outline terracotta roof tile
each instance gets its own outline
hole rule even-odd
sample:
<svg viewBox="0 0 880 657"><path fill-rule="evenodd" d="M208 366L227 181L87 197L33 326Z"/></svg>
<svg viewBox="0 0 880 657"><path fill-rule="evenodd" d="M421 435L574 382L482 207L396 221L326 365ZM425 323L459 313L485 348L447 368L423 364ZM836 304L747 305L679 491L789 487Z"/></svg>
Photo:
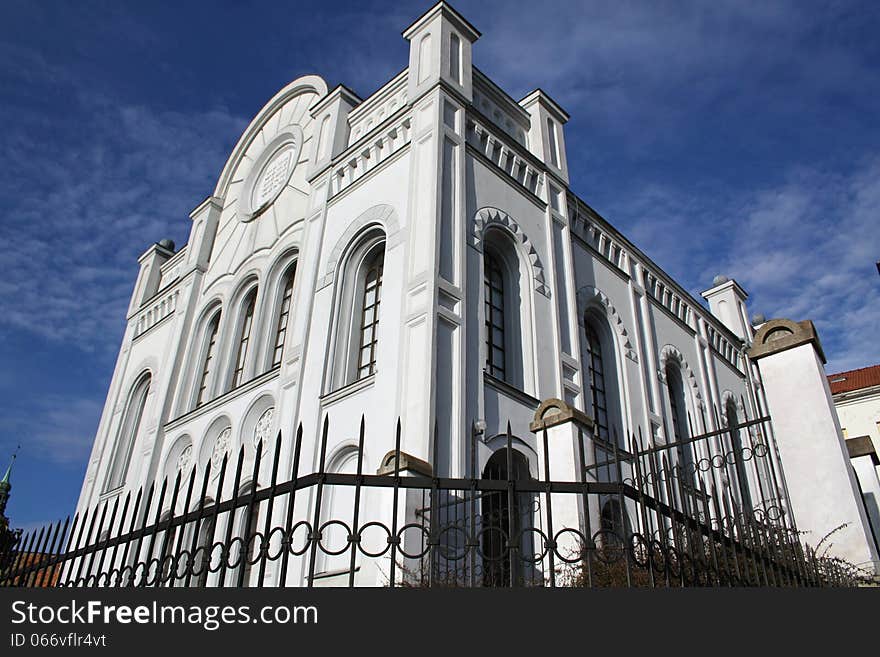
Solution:
<svg viewBox="0 0 880 657"><path fill-rule="evenodd" d="M880 386L880 364L867 367L839 373L827 375L832 394L836 394L853 391L875 386Z"/></svg>

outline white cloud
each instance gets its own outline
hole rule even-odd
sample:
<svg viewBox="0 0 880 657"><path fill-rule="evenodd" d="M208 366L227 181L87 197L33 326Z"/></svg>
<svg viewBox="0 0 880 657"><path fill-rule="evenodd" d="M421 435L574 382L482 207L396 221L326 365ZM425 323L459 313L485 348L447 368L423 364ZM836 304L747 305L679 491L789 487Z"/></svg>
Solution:
<svg viewBox="0 0 880 657"><path fill-rule="evenodd" d="M0 325L22 329L85 351L100 350L111 354L118 346L127 304L138 269L137 257L154 241L170 236L180 244L188 239L188 211L210 192L229 149L246 122L222 109L184 113L133 106L117 106L107 98L79 97L64 129L72 141L59 144L55 135L41 130L42 116L29 114L3 138L5 150L16 166L0 182L0 195L5 207L5 217L0 227L0 238L7 247L0 254L0 266L6 274L0 286Z"/></svg>
<svg viewBox="0 0 880 657"><path fill-rule="evenodd" d="M880 256L880 157L866 160L846 174L804 167L794 167L780 187L759 189L741 197L731 194L709 196L670 187L652 187L625 197L609 216L639 247L697 296L707 287L715 274L722 273L736 278L750 294L750 309L772 317L787 317L795 320L812 319L817 325L831 372L880 362L877 328L880 324L880 283L874 263Z"/></svg>

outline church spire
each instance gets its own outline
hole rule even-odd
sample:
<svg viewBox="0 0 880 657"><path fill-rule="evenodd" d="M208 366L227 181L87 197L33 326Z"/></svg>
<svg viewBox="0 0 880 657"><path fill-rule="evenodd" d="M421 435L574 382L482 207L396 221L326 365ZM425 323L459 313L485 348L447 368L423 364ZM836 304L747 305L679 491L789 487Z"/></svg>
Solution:
<svg viewBox="0 0 880 657"><path fill-rule="evenodd" d="M20 444L16 449L2 479L0 479L0 517L5 517L5 509L8 501L11 488L10 477L12 468L16 458L19 447L20 449Z"/></svg>
<svg viewBox="0 0 880 657"><path fill-rule="evenodd" d="M9 479L11 472L16 456L15 454L14 454L8 467L2 479L0 479L0 484L9 484Z"/></svg>

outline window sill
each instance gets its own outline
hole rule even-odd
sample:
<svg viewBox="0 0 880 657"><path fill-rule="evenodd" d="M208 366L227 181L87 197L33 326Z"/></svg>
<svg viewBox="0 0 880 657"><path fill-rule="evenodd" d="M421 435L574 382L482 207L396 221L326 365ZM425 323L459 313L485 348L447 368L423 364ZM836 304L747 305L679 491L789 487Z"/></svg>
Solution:
<svg viewBox="0 0 880 657"><path fill-rule="evenodd" d="M536 398L508 383L499 379L484 371L483 373L484 383L505 395L525 404L534 409L537 409L541 402Z"/></svg>
<svg viewBox="0 0 880 657"><path fill-rule="evenodd" d="M207 402L166 423L163 428L166 431L171 430L190 420L219 407L238 396L246 393L275 378L277 378L280 372L280 366L275 366L274 368Z"/></svg>
<svg viewBox="0 0 880 657"><path fill-rule="evenodd" d="M323 406L329 406L362 390L373 386L376 376L376 372L366 377L357 380L319 398Z"/></svg>
<svg viewBox="0 0 880 657"><path fill-rule="evenodd" d="M316 580L337 577L341 575L348 575L352 572L350 568L345 568L329 571L315 572L313 578ZM356 566L353 571L356 573L360 571L360 566Z"/></svg>
<svg viewBox="0 0 880 657"><path fill-rule="evenodd" d="M125 483L124 483L114 488L103 492L99 496L98 501L101 502L114 498L121 494L125 489Z"/></svg>

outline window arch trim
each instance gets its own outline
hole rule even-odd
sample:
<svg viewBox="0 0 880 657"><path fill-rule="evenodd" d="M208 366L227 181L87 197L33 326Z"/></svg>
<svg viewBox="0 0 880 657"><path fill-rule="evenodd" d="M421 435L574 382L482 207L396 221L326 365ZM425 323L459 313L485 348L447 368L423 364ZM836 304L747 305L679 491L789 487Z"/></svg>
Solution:
<svg viewBox="0 0 880 657"><path fill-rule="evenodd" d="M384 275L388 245L386 233L377 225L373 225L360 235L349 245L342 266L337 271L337 281L334 305L334 319L330 349L332 365L327 374L325 390L330 392L371 376L378 368L374 366L373 371L359 377L358 361L361 352L363 308L365 297L364 283L365 269L374 258L381 258ZM382 316L380 303L377 322L373 329L377 342L381 334Z"/></svg>
<svg viewBox="0 0 880 657"><path fill-rule="evenodd" d="M516 221L507 213L497 208L491 207L481 208L475 215L472 224L471 245L479 251L483 250L487 231L491 228L500 228L510 236L521 255L521 260L527 264L530 274L530 284L533 289L547 298L551 298L551 291L545 280L544 266L540 257L532 242Z"/></svg>
<svg viewBox="0 0 880 657"><path fill-rule="evenodd" d="M532 291L529 266L515 240L508 231L501 227L491 226L484 236L480 268L483 279L483 298L479 313L480 325L482 367L486 373L529 394L534 394L537 388L537 370L535 342L534 297ZM504 376L500 377L489 364L490 352L488 328L492 321L490 315L492 311L491 304L487 304L487 292L492 295L486 284L486 263L493 261L497 264L502 275L503 301L503 345L504 359L502 368Z"/></svg>
<svg viewBox="0 0 880 657"><path fill-rule="evenodd" d="M191 408L198 408L211 400L217 374L217 368L216 364L219 348L220 328L222 320L222 309L219 305L209 312L200 336L199 349L195 363L199 367L195 371Z"/></svg>
<svg viewBox="0 0 880 657"><path fill-rule="evenodd" d="M130 388L126 400L125 407L116 432L104 489L105 493L117 489L124 485L131 464L131 460L138 437L140 433L152 383L152 373L147 369L139 374Z"/></svg>
<svg viewBox="0 0 880 657"><path fill-rule="evenodd" d="M255 316L257 311L259 290L256 282L246 287L240 298L228 362L229 372L224 388L228 391L236 388L249 380L252 370L253 354L256 347Z"/></svg>

